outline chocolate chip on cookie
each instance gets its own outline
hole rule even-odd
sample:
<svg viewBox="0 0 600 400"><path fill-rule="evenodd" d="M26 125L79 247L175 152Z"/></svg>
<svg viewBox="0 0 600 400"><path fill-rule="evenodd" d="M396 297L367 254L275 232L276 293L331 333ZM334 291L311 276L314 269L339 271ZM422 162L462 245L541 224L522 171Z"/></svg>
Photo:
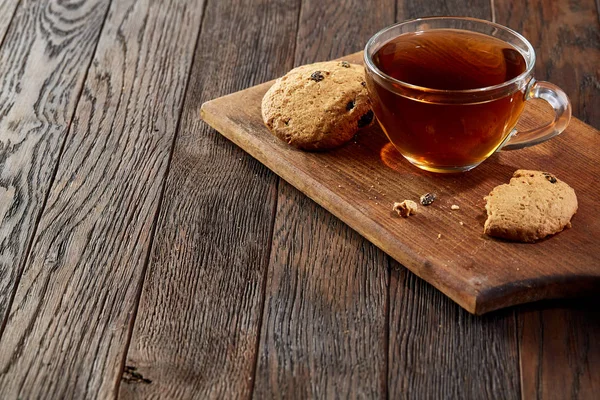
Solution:
<svg viewBox="0 0 600 400"><path fill-rule="evenodd" d="M373 110L369 110L368 112L361 116L358 122L358 128L362 128L370 125L373 120L374 116Z"/></svg>
<svg viewBox="0 0 600 400"><path fill-rule="evenodd" d="M349 141L359 129L368 126L375 120L364 81L364 70L362 66L342 61L331 61L297 67L275 82L265 95L262 102L262 112L264 123L274 135L291 145L306 150L324 150L337 147Z"/></svg>
<svg viewBox="0 0 600 400"><path fill-rule="evenodd" d="M316 71L312 73L310 77L313 81L318 82L322 81L324 78L323 73L322 75L321 71Z"/></svg>

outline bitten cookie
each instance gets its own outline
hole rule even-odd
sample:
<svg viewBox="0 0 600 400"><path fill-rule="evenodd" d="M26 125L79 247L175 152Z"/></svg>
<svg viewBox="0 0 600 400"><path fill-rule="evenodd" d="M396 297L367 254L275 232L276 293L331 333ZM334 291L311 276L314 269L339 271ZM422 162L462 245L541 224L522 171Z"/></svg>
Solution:
<svg viewBox="0 0 600 400"><path fill-rule="evenodd" d="M570 220L577 210L578 206L577 200L574 190L567 184L559 180L553 175L546 172L523 170L517 170L508 184L499 185L485 198L488 217L484 226L484 234L516 241L531 242L562 231L566 227L571 227Z"/></svg>
<svg viewBox="0 0 600 400"><path fill-rule="evenodd" d="M337 147L349 141L360 128L370 125L374 117L364 78L364 67L343 61L330 61L301 66L292 70L277 80L264 96L262 102L262 114L264 123L274 135L291 145L306 150L324 150Z"/></svg>

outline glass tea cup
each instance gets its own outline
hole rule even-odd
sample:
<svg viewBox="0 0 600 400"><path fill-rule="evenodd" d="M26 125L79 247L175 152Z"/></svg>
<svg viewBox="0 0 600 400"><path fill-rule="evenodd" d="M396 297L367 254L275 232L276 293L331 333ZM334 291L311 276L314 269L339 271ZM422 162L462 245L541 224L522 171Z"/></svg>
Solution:
<svg viewBox="0 0 600 400"><path fill-rule="evenodd" d="M548 82L536 81L532 73L536 59L533 47L524 37L509 28L487 21L470 18L450 17L432 17L403 22L383 29L368 41L364 53L367 86L378 121L391 143L410 162L420 168L434 172L462 172L474 168L498 150L511 150L536 145L561 133L568 125L571 115L571 106L567 95L558 87ZM422 35L425 32L440 36L446 43L429 45L425 55L440 59L447 63L463 63L456 66L462 74L472 74L467 64L471 55L476 65L485 53L468 53L477 47L479 39L483 45L501 43L505 47L501 54L514 61L522 61L521 73L492 85L465 89L428 87L424 85L407 82L389 75L403 76L412 74L424 82L428 83L428 71L435 76L435 65L411 66L410 55L394 44L408 35ZM555 113L554 121L532 130L518 132L514 129L524 108L525 101L535 98L549 102ZM473 48L470 41L455 50L460 54L456 58L452 53L453 35L470 35L476 40ZM404 56L408 61L394 64L396 69L389 70L377 63L385 56L400 60ZM490 71L483 63L471 71L484 77ZM416 70L404 71L405 65ZM455 82L443 82L451 86ZM441 58L434 53L441 52ZM416 59L417 63L427 61ZM494 60L494 68L499 64Z"/></svg>

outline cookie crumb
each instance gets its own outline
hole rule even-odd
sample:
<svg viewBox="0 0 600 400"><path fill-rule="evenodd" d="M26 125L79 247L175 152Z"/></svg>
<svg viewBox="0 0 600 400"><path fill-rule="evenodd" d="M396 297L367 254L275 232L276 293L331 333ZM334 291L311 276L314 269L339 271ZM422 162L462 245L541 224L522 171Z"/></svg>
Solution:
<svg viewBox="0 0 600 400"><path fill-rule="evenodd" d="M442 236L440 232L437 236L438 239L441 239Z"/></svg>
<svg viewBox="0 0 600 400"><path fill-rule="evenodd" d="M432 193L426 193L420 197L420 203L425 206L427 206L433 203L436 198L436 195Z"/></svg>
<svg viewBox="0 0 600 400"><path fill-rule="evenodd" d="M409 215L413 215L416 214L418 207L416 203L414 201L410 200L404 200L402 203L396 202L393 205L393 210L397 212L398 214L399 215L405 218L409 216Z"/></svg>
<svg viewBox="0 0 600 400"><path fill-rule="evenodd" d="M460 226L463 226L464 224L465 223L461 221L459 222Z"/></svg>
<svg viewBox="0 0 600 400"><path fill-rule="evenodd" d="M452 206L451 204L451 209L454 210L459 210L460 208L458 205L454 204Z"/></svg>

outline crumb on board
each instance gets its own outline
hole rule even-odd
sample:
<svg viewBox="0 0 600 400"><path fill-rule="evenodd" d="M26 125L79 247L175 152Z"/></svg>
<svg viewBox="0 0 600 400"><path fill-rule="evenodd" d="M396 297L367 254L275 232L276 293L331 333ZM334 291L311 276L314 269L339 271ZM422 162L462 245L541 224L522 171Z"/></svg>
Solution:
<svg viewBox="0 0 600 400"><path fill-rule="evenodd" d="M451 209L454 210L459 210L460 208L458 205L454 204L452 206L451 204Z"/></svg>
<svg viewBox="0 0 600 400"><path fill-rule="evenodd" d="M438 239L441 239L442 235L440 232L437 236Z"/></svg>
<svg viewBox="0 0 600 400"><path fill-rule="evenodd" d="M413 215L417 213L418 206L417 205L414 201L410 200L404 200L404 201L400 203L398 202L394 202L393 207L393 211L395 211L401 216L405 218L409 216L409 215Z"/></svg>
<svg viewBox="0 0 600 400"><path fill-rule="evenodd" d="M458 223L462 226L464 226L464 223L461 221Z"/></svg>

